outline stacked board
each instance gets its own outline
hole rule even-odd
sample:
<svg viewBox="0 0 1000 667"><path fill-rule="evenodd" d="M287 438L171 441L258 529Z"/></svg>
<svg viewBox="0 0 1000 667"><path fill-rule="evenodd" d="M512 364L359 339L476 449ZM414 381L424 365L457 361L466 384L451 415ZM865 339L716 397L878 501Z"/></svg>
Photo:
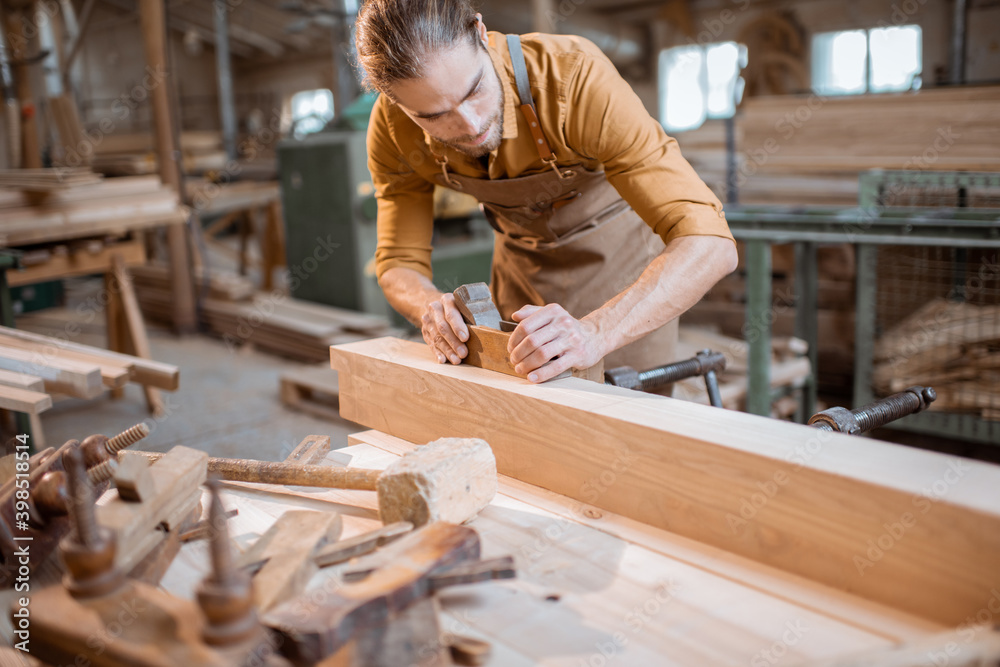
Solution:
<svg viewBox="0 0 1000 667"><path fill-rule="evenodd" d="M171 391L177 390L179 382L179 369L172 365L71 342L67 340L40 335L0 326L0 408L36 415L52 406L51 394L61 394L88 399L100 396L106 388L117 389L130 382Z"/></svg>
<svg viewBox="0 0 1000 667"><path fill-rule="evenodd" d="M293 299L279 292L257 292L249 279L235 274L196 271L195 281L200 297L200 321L212 332L222 337L228 346L235 349L249 343L260 349L303 362L327 361L329 346L379 336L400 334L384 317ZM172 320L171 297L168 267L160 263L132 269L137 296L143 313L149 319L168 323Z"/></svg>
<svg viewBox="0 0 1000 667"><path fill-rule="evenodd" d="M206 299L203 303L202 318L212 331L222 336L229 346L238 346L249 343L261 349L304 362L317 362L327 359L330 346L399 332L391 328L386 318L293 299L262 292L249 302L229 302Z"/></svg>
<svg viewBox="0 0 1000 667"><path fill-rule="evenodd" d="M741 204L769 204L856 205L858 172L877 169L1000 171L1000 135L994 130L1000 123L1000 86L929 88L912 92L841 96L797 95L749 98L743 103L736 118L737 182ZM710 121L697 130L680 133L676 137L685 156L716 193L724 197L726 176L724 121Z"/></svg>
<svg viewBox="0 0 1000 667"><path fill-rule="evenodd" d="M174 192L161 184L158 176L110 179L84 187L55 190L39 201L28 193L15 190L0 190L0 246L14 246L106 235L120 235L130 230L184 222L185 214Z"/></svg>
<svg viewBox="0 0 1000 667"><path fill-rule="evenodd" d="M87 168L43 168L41 169L24 169L0 170L0 187L13 188L33 192L45 192L94 185L101 182L102 177Z"/></svg>

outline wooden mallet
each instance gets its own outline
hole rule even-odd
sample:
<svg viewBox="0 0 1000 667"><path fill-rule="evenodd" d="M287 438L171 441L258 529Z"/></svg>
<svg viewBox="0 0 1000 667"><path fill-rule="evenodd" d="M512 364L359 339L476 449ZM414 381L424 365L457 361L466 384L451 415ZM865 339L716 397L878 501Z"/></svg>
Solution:
<svg viewBox="0 0 1000 667"><path fill-rule="evenodd" d="M382 471L376 470L282 463L242 459L208 458L208 472L224 480L246 482L343 489L372 490L378 493L379 517L385 525L405 520L417 527L436 520L459 524L474 518L495 496L497 488L496 460L485 440L469 438L442 438L408 453ZM142 455L155 462L164 454L134 451L121 453L128 456Z"/></svg>

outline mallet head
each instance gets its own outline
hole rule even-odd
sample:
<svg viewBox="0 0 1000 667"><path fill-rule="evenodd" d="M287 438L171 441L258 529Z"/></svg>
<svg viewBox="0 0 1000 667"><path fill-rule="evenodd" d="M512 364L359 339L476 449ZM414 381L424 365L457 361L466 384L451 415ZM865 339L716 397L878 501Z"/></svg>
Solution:
<svg viewBox="0 0 1000 667"><path fill-rule="evenodd" d="M492 451L484 440L471 438L442 438L408 453L388 467L380 476L377 483L380 519L386 524L407 520L417 527L436 520L460 524L472 519L490 503L497 490L497 476L496 461Z"/></svg>

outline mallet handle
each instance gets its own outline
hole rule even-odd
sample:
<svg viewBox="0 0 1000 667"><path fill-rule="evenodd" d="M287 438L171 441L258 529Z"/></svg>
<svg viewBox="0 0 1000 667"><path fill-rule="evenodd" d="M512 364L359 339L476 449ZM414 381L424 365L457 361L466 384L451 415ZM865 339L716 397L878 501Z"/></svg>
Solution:
<svg viewBox="0 0 1000 667"><path fill-rule="evenodd" d="M314 465L294 464L243 459L217 458L213 457L208 459L208 473L216 475L227 481L233 481L344 489L367 490L376 490L376 484L381 471L377 470ZM129 450L119 455L143 455L152 463L162 458L163 454L151 452Z"/></svg>

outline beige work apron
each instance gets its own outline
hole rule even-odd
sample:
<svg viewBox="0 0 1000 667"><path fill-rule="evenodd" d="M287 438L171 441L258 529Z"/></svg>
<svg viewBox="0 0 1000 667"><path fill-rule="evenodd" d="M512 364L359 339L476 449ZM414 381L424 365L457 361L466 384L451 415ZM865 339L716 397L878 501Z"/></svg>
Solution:
<svg viewBox="0 0 1000 667"><path fill-rule="evenodd" d="M431 149L443 171L436 178L438 184L471 195L482 204L487 219L496 231L491 277L493 298L504 320L524 305L561 304L575 319L583 318L634 283L652 260L664 250L664 243L623 199L601 171L590 171L581 166L563 166L528 176L494 180L466 177L447 171L447 159ZM627 365L643 370L674 361L677 333L677 319L605 357L605 368ZM518 47L511 57L522 56Z"/></svg>

